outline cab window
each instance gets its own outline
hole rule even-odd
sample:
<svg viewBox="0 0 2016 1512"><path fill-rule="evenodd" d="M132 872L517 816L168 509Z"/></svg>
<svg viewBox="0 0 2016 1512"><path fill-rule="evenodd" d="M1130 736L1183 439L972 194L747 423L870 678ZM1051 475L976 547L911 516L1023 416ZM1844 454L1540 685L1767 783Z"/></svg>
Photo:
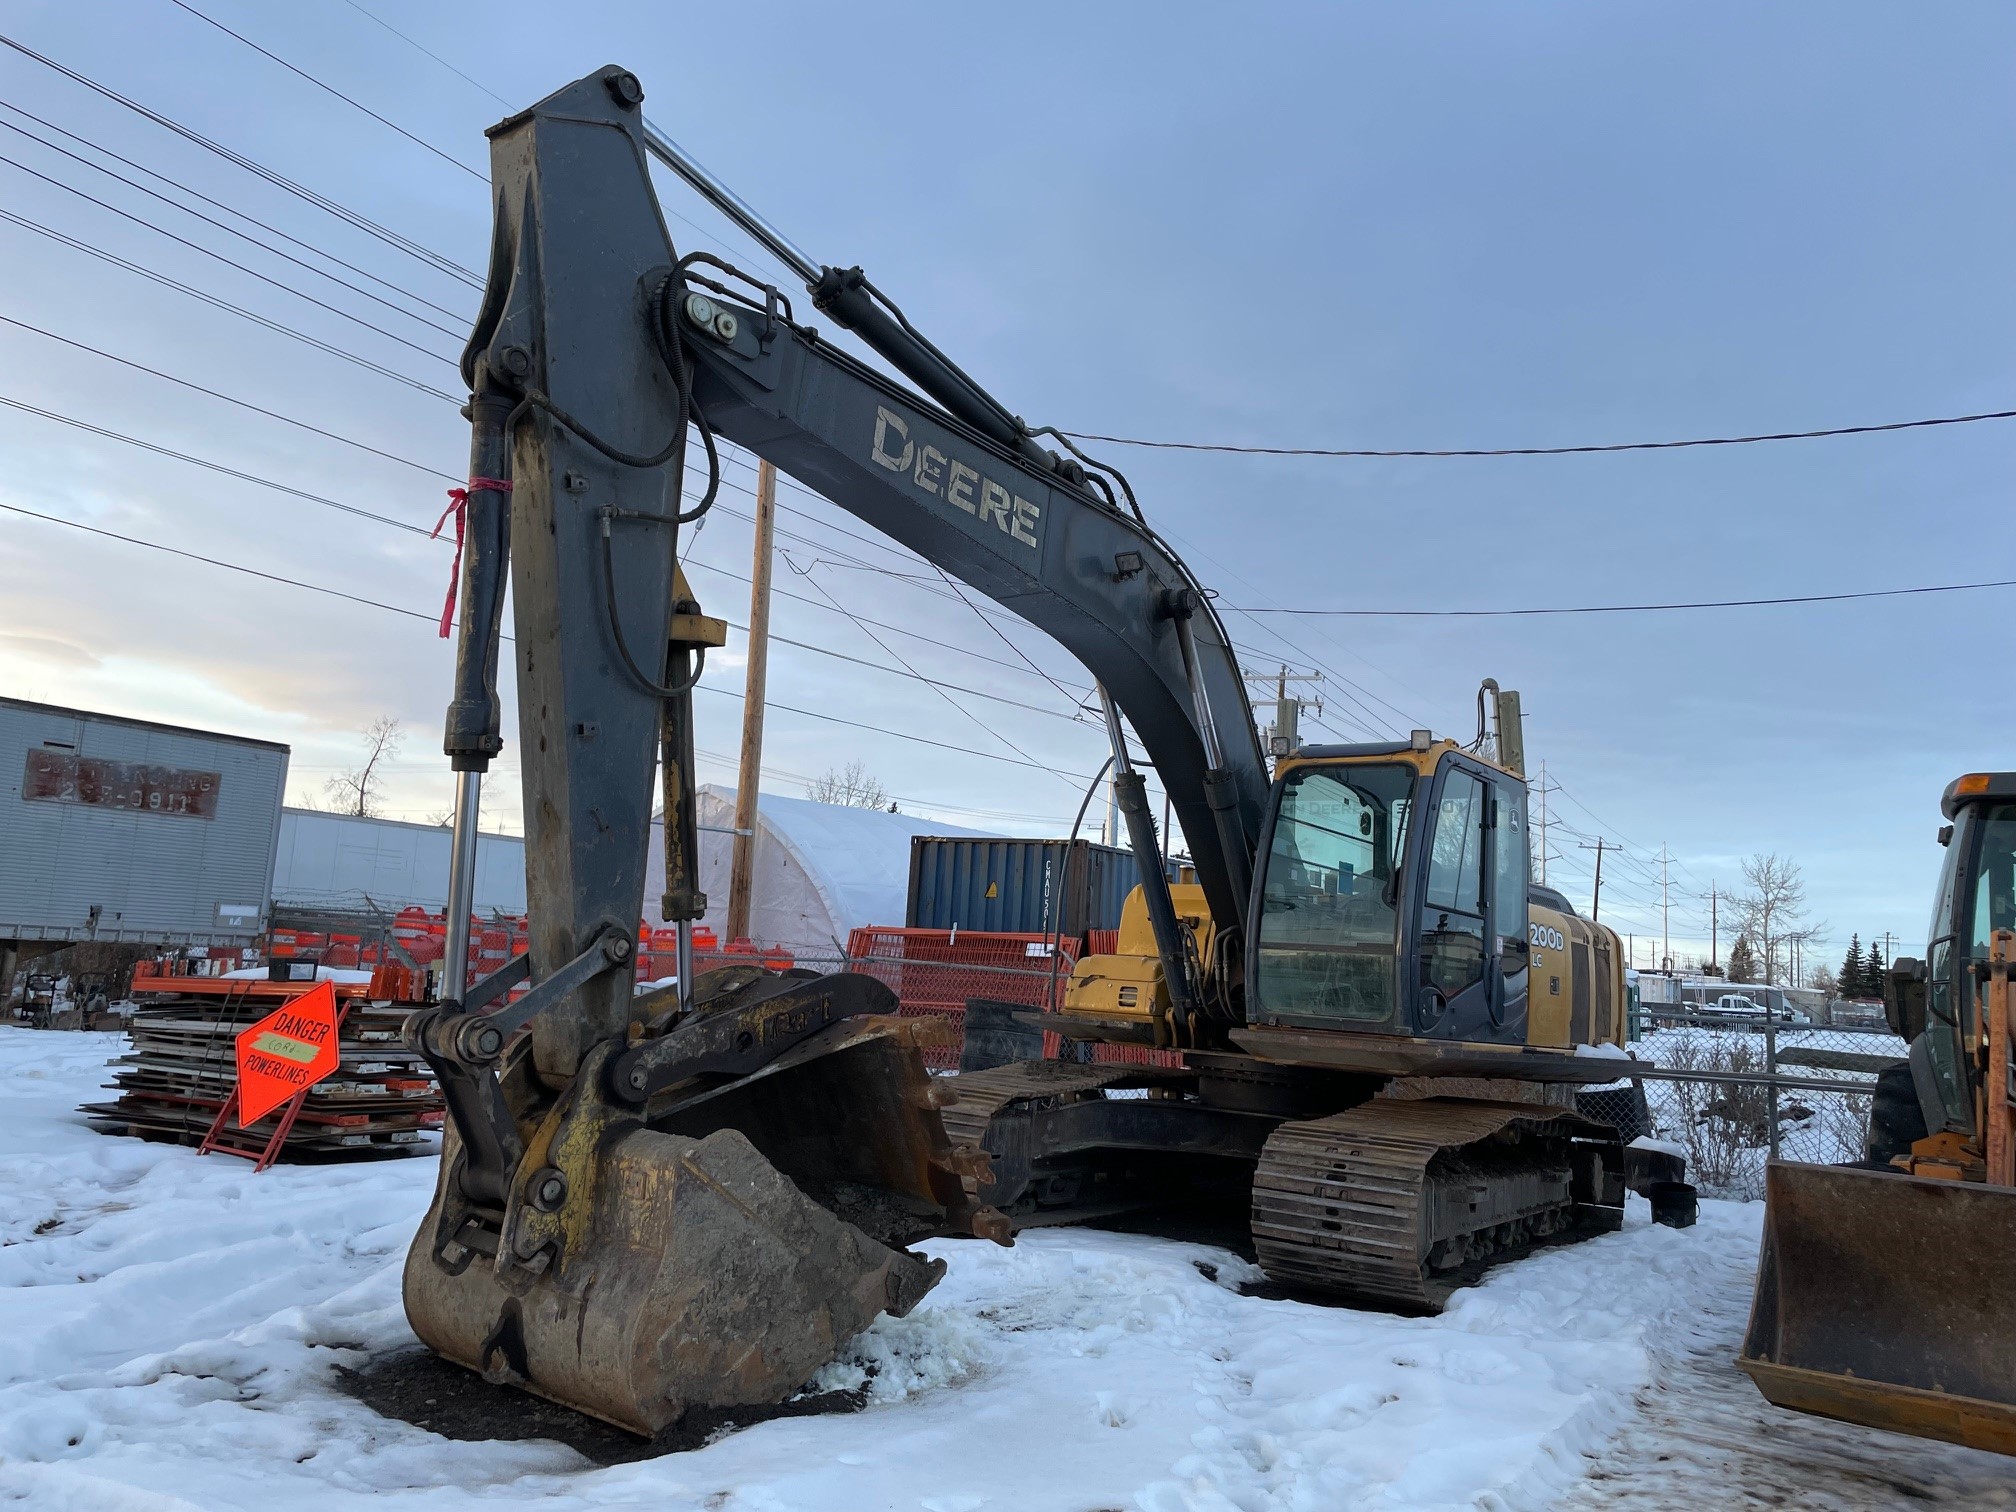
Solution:
<svg viewBox="0 0 2016 1512"><path fill-rule="evenodd" d="M1459 998L1483 980L1486 958L1483 850L1485 837L1486 787L1474 774L1458 770L1445 775L1433 820L1420 942L1421 985L1432 990L1432 1001L1446 1004ZM1439 1019L1441 1007L1434 1007L1430 1015Z"/></svg>
<svg viewBox="0 0 2016 1512"><path fill-rule="evenodd" d="M1454 772L1446 779L1436 817L1427 888L1427 904L1432 908L1452 909L1482 915L1482 829L1484 786L1469 773Z"/></svg>
<svg viewBox="0 0 2016 1512"><path fill-rule="evenodd" d="M1385 1021L1394 1013L1400 874L1414 774L1406 765L1311 766L1292 772L1284 782L1263 877L1256 946L1256 985L1260 1004L1270 1013L1294 1017Z"/></svg>
<svg viewBox="0 0 2016 1512"><path fill-rule="evenodd" d="M1526 821L1526 789L1523 783L1509 780L1494 781L1496 804L1493 829L1493 917L1506 977L1513 978L1526 969L1527 960L1529 871L1531 862Z"/></svg>

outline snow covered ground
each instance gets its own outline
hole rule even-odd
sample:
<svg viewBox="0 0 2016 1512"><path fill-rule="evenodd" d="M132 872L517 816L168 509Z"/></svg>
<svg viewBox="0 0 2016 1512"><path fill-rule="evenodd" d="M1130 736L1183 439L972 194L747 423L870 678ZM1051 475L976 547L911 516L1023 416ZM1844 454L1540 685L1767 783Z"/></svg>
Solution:
<svg viewBox="0 0 2016 1512"><path fill-rule="evenodd" d="M767 1421L685 1453L600 1469L558 1444L455 1442L378 1415L338 1388L336 1371L411 1345L397 1296L399 1266L432 1184L432 1160L251 1172L247 1163L91 1133L72 1109L96 1090L118 1037L0 1029L0 1498L44 1512L311 1512L369 1504L389 1512L487 1507L707 1509L711 1512L1118 1512L1330 1512L1351 1509L1641 1506L2016 1507L2011 1462L1771 1413L1733 1370L1757 1238L1757 1208L1709 1202L1693 1231L1654 1230L1637 1207L1625 1232L1503 1268L1436 1319L1411 1319L1239 1295L1245 1262L1205 1245L1086 1230L1035 1232L1011 1248L945 1243L951 1274L911 1318L881 1321L821 1383L869 1386L861 1413Z"/></svg>

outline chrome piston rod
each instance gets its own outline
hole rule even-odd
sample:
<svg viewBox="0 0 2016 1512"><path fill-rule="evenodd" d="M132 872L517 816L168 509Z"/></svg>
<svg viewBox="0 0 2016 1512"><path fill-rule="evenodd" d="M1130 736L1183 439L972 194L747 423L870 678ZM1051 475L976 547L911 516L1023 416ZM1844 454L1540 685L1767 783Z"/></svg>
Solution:
<svg viewBox="0 0 2016 1512"><path fill-rule="evenodd" d="M470 923L473 910L482 776L477 770L459 772L454 807L441 998L460 1001L466 989L470 939Z"/></svg>
<svg viewBox="0 0 2016 1512"><path fill-rule="evenodd" d="M753 237L809 285L819 281L824 268L788 239L784 234L693 157L647 120L644 128L645 144L650 153L672 170L746 233Z"/></svg>

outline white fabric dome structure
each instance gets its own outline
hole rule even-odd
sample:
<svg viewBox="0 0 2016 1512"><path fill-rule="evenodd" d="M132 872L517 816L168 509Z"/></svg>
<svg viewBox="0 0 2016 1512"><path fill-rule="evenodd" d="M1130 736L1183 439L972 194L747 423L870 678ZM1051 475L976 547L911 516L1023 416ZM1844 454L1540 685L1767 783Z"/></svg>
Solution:
<svg viewBox="0 0 2016 1512"><path fill-rule="evenodd" d="M759 795L750 937L759 944L784 946L797 955L812 957L842 955L851 930L866 925L901 925L906 912L912 839L917 836L981 836L989 834L911 815L822 803L764 793ZM703 922L725 945L735 789L707 783L698 789L699 885L709 900ZM665 884L662 822L654 820L647 870L644 917L655 925Z"/></svg>

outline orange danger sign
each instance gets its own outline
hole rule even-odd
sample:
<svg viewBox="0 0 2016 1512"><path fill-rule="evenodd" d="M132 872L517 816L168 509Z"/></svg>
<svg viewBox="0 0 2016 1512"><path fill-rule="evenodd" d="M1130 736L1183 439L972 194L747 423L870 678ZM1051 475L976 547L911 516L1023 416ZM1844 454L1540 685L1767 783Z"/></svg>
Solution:
<svg viewBox="0 0 2016 1512"><path fill-rule="evenodd" d="M339 1066L338 1017L334 985L326 980L238 1034L236 1044L239 1089L238 1123L245 1129L291 1098L329 1076Z"/></svg>

